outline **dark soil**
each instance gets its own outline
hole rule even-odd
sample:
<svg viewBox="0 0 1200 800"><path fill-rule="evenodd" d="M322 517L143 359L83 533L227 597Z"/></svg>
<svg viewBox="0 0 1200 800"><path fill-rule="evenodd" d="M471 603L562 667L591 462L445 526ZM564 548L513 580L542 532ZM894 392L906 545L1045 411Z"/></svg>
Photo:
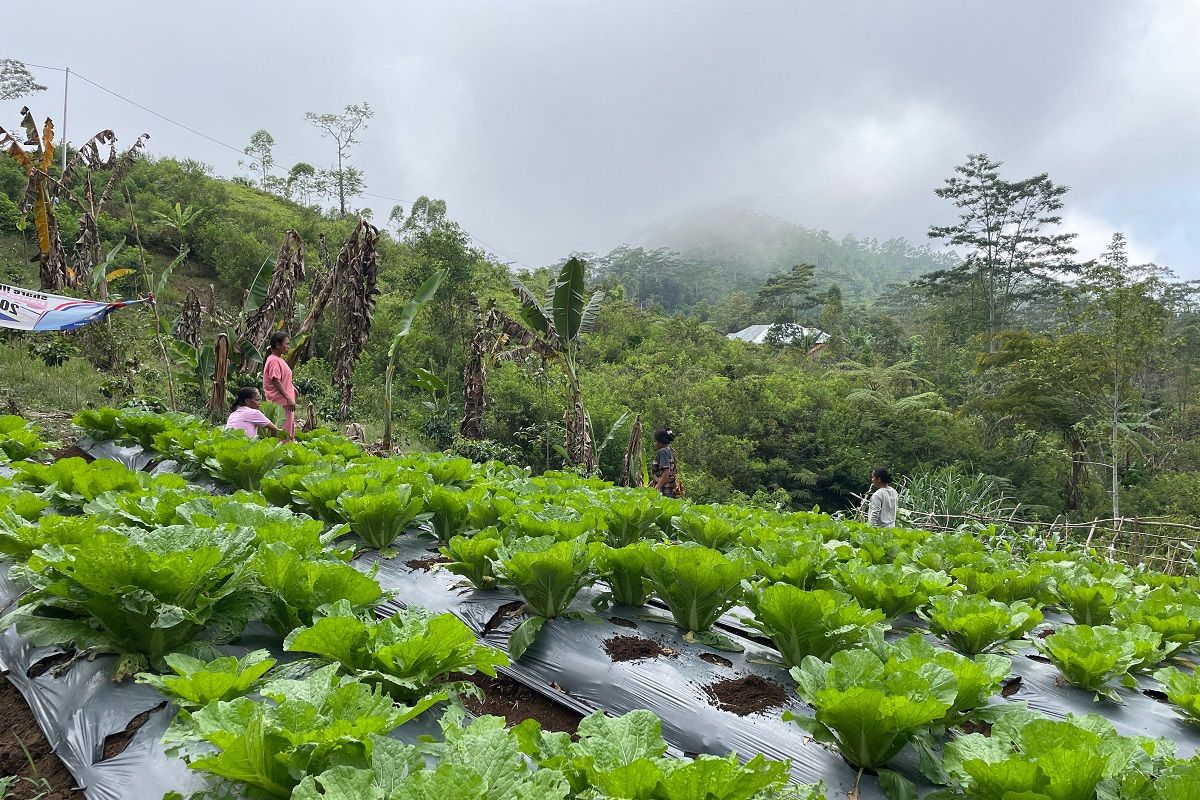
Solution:
<svg viewBox="0 0 1200 800"><path fill-rule="evenodd" d="M1167 694L1162 691L1154 689L1143 689L1142 693L1146 696L1160 703L1168 703L1169 701Z"/></svg>
<svg viewBox="0 0 1200 800"><path fill-rule="evenodd" d="M430 571L434 566L439 564L448 563L449 559L443 556L440 555L423 559L413 559L405 562L406 566L415 570Z"/></svg>
<svg viewBox="0 0 1200 800"><path fill-rule="evenodd" d="M1043 639L1047 638L1055 633L1057 629L1050 627L1039 630L1033 634L1039 638Z"/></svg>
<svg viewBox="0 0 1200 800"><path fill-rule="evenodd" d="M992 724L985 722L975 722L968 720L958 726L965 734L978 733L990 737L992 732Z"/></svg>
<svg viewBox="0 0 1200 800"><path fill-rule="evenodd" d="M61 448L48 451L55 461L73 457L78 457L83 459L89 463L96 459L88 453L74 444L72 444Z"/></svg>
<svg viewBox="0 0 1200 800"><path fill-rule="evenodd" d="M105 738L101 760L106 760L122 753L128 745L136 733L148 720L152 713L166 707L168 701L164 701L156 706L133 717L124 730L110 734Z"/></svg>
<svg viewBox="0 0 1200 800"><path fill-rule="evenodd" d="M638 625L634 622L624 618L618 617L610 617L609 620L612 624L622 627L632 629L637 629Z"/></svg>
<svg viewBox="0 0 1200 800"><path fill-rule="evenodd" d="M756 675L749 675L738 678L721 680L703 688L720 709L743 716L753 713L757 713L786 704L790 698L785 686Z"/></svg>
<svg viewBox="0 0 1200 800"><path fill-rule="evenodd" d="M732 668L733 664L730 660L715 654L706 652L699 655L699 659L716 666L720 666L728 668Z"/></svg>
<svg viewBox="0 0 1200 800"><path fill-rule="evenodd" d="M76 789L74 779L61 761L54 753L35 720L25 700L6 678L0 676L0 775L7 776L13 775L28 779L17 782L10 790L12 800L83 800L84 794ZM30 752L28 760L22 745Z"/></svg>
<svg viewBox="0 0 1200 800"><path fill-rule="evenodd" d="M1015 676L1004 683L1000 693L1002 697L1007 698L1016 694L1021 688L1023 680L1021 676Z"/></svg>
<svg viewBox="0 0 1200 800"><path fill-rule="evenodd" d="M613 662L631 661L656 658L660 656L675 656L674 652L665 648L658 642L638 636L626 635L618 635L603 641L605 651Z"/></svg>
<svg viewBox="0 0 1200 800"><path fill-rule="evenodd" d="M575 733L582 716L573 710L567 708L511 679L504 676L493 678L479 674L468 676L455 675L454 678L469 681L482 689L485 695L483 702L470 698L464 698L464 704L468 710L477 715L495 715L504 717L510 727L528 719L533 719L540 723L543 730L560 732Z"/></svg>
<svg viewBox="0 0 1200 800"><path fill-rule="evenodd" d="M523 612L525 605L523 601L513 601L504 604L499 607L484 626L483 633L486 634L502 626L507 619L518 615Z"/></svg>
<svg viewBox="0 0 1200 800"><path fill-rule="evenodd" d="M29 678L36 678L52 670L56 667L72 661L75 657L76 653L72 650L47 656L30 665L26 673Z"/></svg>

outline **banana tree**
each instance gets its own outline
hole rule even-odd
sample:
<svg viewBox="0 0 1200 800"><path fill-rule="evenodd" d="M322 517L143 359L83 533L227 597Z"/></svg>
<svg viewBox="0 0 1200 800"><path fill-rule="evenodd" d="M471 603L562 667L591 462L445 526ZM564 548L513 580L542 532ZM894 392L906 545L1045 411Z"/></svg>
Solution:
<svg viewBox="0 0 1200 800"><path fill-rule="evenodd" d="M562 364L569 388L568 407L564 415L565 431L564 449L569 464L589 472L596 466L596 454L590 418L585 409L580 382L578 355L582 343L580 335L592 331L598 310L604 298L604 293L598 290L589 298L585 297L585 263L577 258L571 258L562 267L557 278L548 289L545 302L540 302L519 279L513 278L514 291L521 303L521 317L543 346L538 351L552 353Z"/></svg>
<svg viewBox="0 0 1200 800"><path fill-rule="evenodd" d="M385 452L391 452L393 435L392 429L393 415L393 386L396 358L401 340L408 335L418 312L433 298L446 275L446 270L441 270L429 277L421 286L412 300L403 307L397 322L397 328L388 351L388 362L385 372L385 422L383 440Z"/></svg>

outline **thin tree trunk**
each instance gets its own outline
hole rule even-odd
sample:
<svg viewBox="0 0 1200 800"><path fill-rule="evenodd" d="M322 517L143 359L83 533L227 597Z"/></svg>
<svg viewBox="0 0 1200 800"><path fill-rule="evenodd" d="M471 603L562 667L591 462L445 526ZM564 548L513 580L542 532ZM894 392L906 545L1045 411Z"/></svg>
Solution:
<svg viewBox="0 0 1200 800"><path fill-rule="evenodd" d="M177 406L174 389L173 366L162 336L162 326L157 304L157 297L150 304L155 323L155 337L165 366L170 407L172 411L177 411ZM131 223L139 253L140 264L149 295L153 296L153 289L140 240L140 235L132 200L127 188L126 197L130 213Z"/></svg>
<svg viewBox="0 0 1200 800"><path fill-rule="evenodd" d="M1119 382L1115 374L1113 403L1112 426L1112 497L1113 519L1120 519L1119 486L1119 407L1120 401Z"/></svg>

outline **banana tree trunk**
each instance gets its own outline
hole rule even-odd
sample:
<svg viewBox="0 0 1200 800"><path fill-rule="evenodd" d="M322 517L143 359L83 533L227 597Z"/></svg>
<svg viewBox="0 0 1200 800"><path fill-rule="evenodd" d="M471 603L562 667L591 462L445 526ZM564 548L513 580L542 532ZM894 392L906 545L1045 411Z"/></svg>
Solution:
<svg viewBox="0 0 1200 800"><path fill-rule="evenodd" d="M641 468L643 427L638 414L631 429L629 438L623 461L621 474L619 480L619 485L625 487L640 487L642 483L642 473Z"/></svg>
<svg viewBox="0 0 1200 800"><path fill-rule="evenodd" d="M577 385L572 385L570 396L570 404L565 417L565 448L571 465L590 474L595 466L595 454L590 419L585 409L581 392Z"/></svg>
<svg viewBox="0 0 1200 800"><path fill-rule="evenodd" d="M474 323L474 334L470 343L469 357L463 371L464 415L460 425L460 437L469 440L481 440L485 438L484 429L485 396L484 389L489 332L486 328L477 298L472 292L469 299Z"/></svg>

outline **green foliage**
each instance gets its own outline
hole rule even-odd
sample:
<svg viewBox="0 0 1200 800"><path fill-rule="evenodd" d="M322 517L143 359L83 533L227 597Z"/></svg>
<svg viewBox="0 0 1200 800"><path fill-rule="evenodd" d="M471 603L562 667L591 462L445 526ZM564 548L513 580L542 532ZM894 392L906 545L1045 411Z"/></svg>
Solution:
<svg viewBox="0 0 1200 800"><path fill-rule="evenodd" d="M14 415L1 415L0 420L0 450L9 460L18 461L34 458L45 451L47 445L41 438L41 429L39 425L27 422L21 417Z"/></svg>
<svg viewBox="0 0 1200 800"><path fill-rule="evenodd" d="M1153 677L1165 687L1168 700L1180 709L1184 716L1194 724L1200 725L1200 678L1194 673L1190 674L1173 667L1168 667L1155 672Z"/></svg>
<svg viewBox="0 0 1200 800"><path fill-rule="evenodd" d="M944 767L969 798L1021 798L1057 800L1091 800L1096 797L1136 796L1117 793L1119 778L1126 781L1151 775L1163 748L1149 739L1120 736L1109 722L1093 715L1082 717L1069 716L1064 722L1034 718L1027 712L1006 714L993 726L990 737L974 733L955 738L945 748Z"/></svg>
<svg viewBox="0 0 1200 800"><path fill-rule="evenodd" d="M300 628L289 634L285 642L285 650L315 654L337 664L345 671L372 685L378 685L399 702L415 702L452 673L472 674L479 672L495 677L495 667L509 664L504 654L492 648L479 644L474 633L453 614L432 615L420 609L406 609L382 620L364 621L344 599L332 605L307 628Z"/></svg>
<svg viewBox="0 0 1200 800"><path fill-rule="evenodd" d="M406 484L385 487L377 486L368 488L366 493L358 495L342 494L336 499L342 515L349 524L352 531L360 537L368 547L378 550L384 558L393 557L396 551L392 546L396 539L422 517L424 504L420 495L413 496L413 486Z"/></svg>
<svg viewBox="0 0 1200 800"><path fill-rule="evenodd" d="M1121 702L1109 685L1110 681L1127 674L1137 661L1136 632L1118 630L1110 626L1073 625L1062 627L1050 636L1035 641L1035 645L1060 671L1067 682L1076 687L1093 692L1116 702ZM1149 629L1143 629L1143 635L1150 633Z"/></svg>
<svg viewBox="0 0 1200 800"><path fill-rule="evenodd" d="M345 600L357 611L368 611L384 597L378 582L349 565L336 561L314 561L280 541L260 547L253 560L254 577L266 591L268 604L263 620L282 636L302 625L311 625L318 609L325 605Z"/></svg>
<svg viewBox="0 0 1200 800"><path fill-rule="evenodd" d="M262 702L243 698L208 705L191 714L191 732L196 738L211 745L217 752L191 759L190 768L223 779L245 784L273 798L289 799L305 774L318 775L334 765L367 767L377 739L425 710L446 695L430 694L413 707L397 707L380 687L370 687L352 678L339 676L336 664L318 670L303 680L278 679L262 687Z"/></svg>
<svg viewBox="0 0 1200 800"><path fill-rule="evenodd" d="M917 668L889 669L882 659L867 650L848 650L835 653L828 663L810 656L792 671L800 696L816 709L815 719L789 714L784 715L820 741L832 742L847 760L861 768L883 767L916 735L942 720L955 703L957 688L954 675L944 667L928 662Z"/></svg>
<svg viewBox="0 0 1200 800"><path fill-rule="evenodd" d="M256 650L241 657L225 656L206 662L183 653L173 653L165 656L164 661L175 675L160 675L152 673L139 673L136 677L139 683L151 685L185 709L194 709L219 701L230 701L240 697L261 686L263 677L276 663L265 650Z"/></svg>
<svg viewBox="0 0 1200 800"><path fill-rule="evenodd" d="M895 564L863 564L859 562L850 562L835 570L835 579L841 588L856 599L863 607L880 609L890 619L902 614L915 611L928 602L931 598L946 592L951 580L948 575L934 570L922 570Z"/></svg>
<svg viewBox="0 0 1200 800"><path fill-rule="evenodd" d="M931 632L943 638L958 652L969 657L992 650L1009 642L1021 638L1043 620L1043 612L1022 601L1009 605L974 594L940 596L933 599L928 607L919 611L920 615L929 622Z"/></svg>
<svg viewBox="0 0 1200 800"><path fill-rule="evenodd" d="M650 567L659 557L648 542L638 541L635 543L616 548L606 546L599 553L597 560L597 573L608 585L611 598L615 603L631 607L639 607L647 604L651 591L648 575Z"/></svg>
<svg viewBox="0 0 1200 800"><path fill-rule="evenodd" d="M747 592L746 603L755 616L750 624L771 639L789 667L799 667L808 655L826 661L839 651L868 646L882 647L884 613L873 609L864 609L849 596L836 591L820 590L805 591L792 584L778 583Z"/></svg>
<svg viewBox="0 0 1200 800"><path fill-rule="evenodd" d="M440 553L450 561L442 566L450 572L463 576L477 589L493 589L496 584L494 565L497 553L503 542L499 532L492 527L470 536L460 534L452 537L448 543L439 549Z"/></svg>
<svg viewBox="0 0 1200 800"><path fill-rule="evenodd" d="M21 634L36 644L69 644L80 650L116 653L120 658L113 678L118 680L152 665L161 665L165 655L190 648L202 653L206 644L225 641L240 633L247 622L259 616L266 603L254 589L253 576L247 566L254 543L253 533L246 529L205 529L179 525L150 530L80 529L80 542L45 546L34 552L24 573L32 588L9 619Z"/></svg>
<svg viewBox="0 0 1200 800"><path fill-rule="evenodd" d="M723 613L742 599L741 581L749 575L749 566L740 559L728 557L715 550L691 543L680 545L660 546L654 551L658 557L649 563L647 571L649 581L655 593L668 607L677 625L683 630L693 634L708 631Z"/></svg>

